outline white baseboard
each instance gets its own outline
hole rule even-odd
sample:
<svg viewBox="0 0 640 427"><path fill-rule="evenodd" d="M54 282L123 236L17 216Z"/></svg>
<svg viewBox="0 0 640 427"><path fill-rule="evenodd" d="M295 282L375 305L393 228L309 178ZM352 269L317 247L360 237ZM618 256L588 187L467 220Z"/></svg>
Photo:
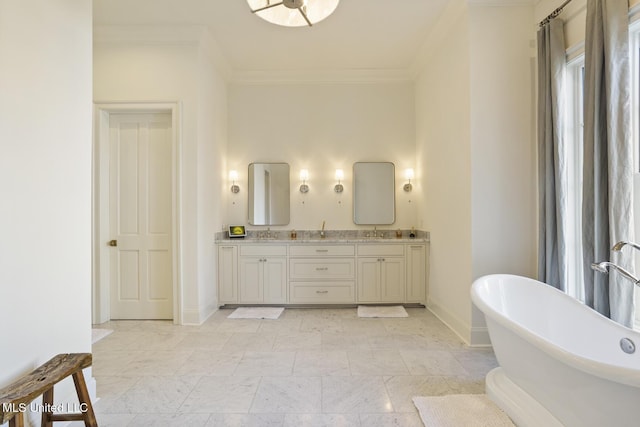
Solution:
<svg viewBox="0 0 640 427"><path fill-rule="evenodd" d="M489 336L488 328L486 326L478 327L473 327L468 325L453 314L436 301L430 298L427 303L427 308L467 344L471 347L491 347L492 345Z"/></svg>
<svg viewBox="0 0 640 427"><path fill-rule="evenodd" d="M182 325L189 326L197 326L202 324L212 315L217 311L217 306L214 304L212 304L200 309L187 309L183 310L182 315Z"/></svg>
<svg viewBox="0 0 640 427"><path fill-rule="evenodd" d="M492 345L489 334L488 328L485 326L483 327L472 327L471 332L470 347L492 347Z"/></svg>
<svg viewBox="0 0 640 427"><path fill-rule="evenodd" d="M436 301L430 298L429 297L427 304L427 308L458 336L465 344L469 345L470 329L467 325L446 309Z"/></svg>

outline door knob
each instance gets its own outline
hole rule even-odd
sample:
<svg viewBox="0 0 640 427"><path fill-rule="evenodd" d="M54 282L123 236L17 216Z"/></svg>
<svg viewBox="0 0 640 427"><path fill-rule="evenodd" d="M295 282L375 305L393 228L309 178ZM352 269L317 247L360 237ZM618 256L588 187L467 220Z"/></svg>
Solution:
<svg viewBox="0 0 640 427"><path fill-rule="evenodd" d="M108 243L109 246L113 247L117 247L117 240L110 240Z"/></svg>

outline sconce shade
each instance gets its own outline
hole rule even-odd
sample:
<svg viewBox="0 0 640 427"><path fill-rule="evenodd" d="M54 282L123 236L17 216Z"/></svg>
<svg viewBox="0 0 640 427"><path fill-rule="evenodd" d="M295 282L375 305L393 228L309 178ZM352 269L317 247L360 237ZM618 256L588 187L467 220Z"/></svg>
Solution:
<svg viewBox="0 0 640 427"><path fill-rule="evenodd" d="M343 192L344 188L342 184L341 185L341 181L344 177L344 171L341 169L336 169L335 172L335 177L338 181L338 182L334 187L334 192L339 193Z"/></svg>
<svg viewBox="0 0 640 427"><path fill-rule="evenodd" d="M405 170L405 178L408 180L410 180L414 178L414 170L411 168L409 168Z"/></svg>
<svg viewBox="0 0 640 427"><path fill-rule="evenodd" d="M414 178L414 170L411 168L409 168L405 170L405 177L408 181L405 185L404 183L403 190L406 192L411 192L412 190L412 185L410 180Z"/></svg>
<svg viewBox="0 0 640 427"><path fill-rule="evenodd" d="M302 184L301 184L299 189L301 193L306 193L309 191L309 187L306 183L306 181L309 177L309 173L307 169L301 169L300 172L300 180L302 180Z"/></svg>
<svg viewBox="0 0 640 427"><path fill-rule="evenodd" d="M232 193L237 194L235 193L239 193L240 189L238 185L234 182L238 179L238 172L235 170L230 170L229 173L229 178L232 182L232 185L230 189Z"/></svg>

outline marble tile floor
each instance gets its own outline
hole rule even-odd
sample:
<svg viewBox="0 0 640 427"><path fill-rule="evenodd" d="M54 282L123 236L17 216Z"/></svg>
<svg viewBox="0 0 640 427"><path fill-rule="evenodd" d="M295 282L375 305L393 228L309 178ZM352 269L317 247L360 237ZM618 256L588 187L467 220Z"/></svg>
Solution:
<svg viewBox="0 0 640 427"><path fill-rule="evenodd" d="M114 329L112 334L93 345L93 375L96 379L99 401L94 405L100 427L181 426L423 426L411 398L417 396L484 392L484 376L497 365L492 349L467 347L444 325L426 309L409 308L409 318L357 318L356 309L335 309L287 309L278 320L226 319L232 310L222 308L201 326L176 326L167 321L112 321L96 327Z"/></svg>

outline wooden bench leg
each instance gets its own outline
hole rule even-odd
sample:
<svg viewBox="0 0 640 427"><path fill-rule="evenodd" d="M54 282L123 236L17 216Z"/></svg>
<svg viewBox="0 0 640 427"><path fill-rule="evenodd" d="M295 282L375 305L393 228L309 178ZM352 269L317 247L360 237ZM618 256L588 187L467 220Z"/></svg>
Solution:
<svg viewBox="0 0 640 427"><path fill-rule="evenodd" d="M79 402L82 406L81 408L84 421L86 427L98 427L98 425L92 405L90 397L87 390L82 370L72 374L74 382Z"/></svg>
<svg viewBox="0 0 640 427"><path fill-rule="evenodd" d="M24 427L24 420L23 413L17 413L9 422L9 427Z"/></svg>
<svg viewBox="0 0 640 427"><path fill-rule="evenodd" d="M43 393L42 404L43 408L42 409L41 427L52 427L53 425L51 417L52 413L51 409L53 404L54 392L53 387L50 388Z"/></svg>

